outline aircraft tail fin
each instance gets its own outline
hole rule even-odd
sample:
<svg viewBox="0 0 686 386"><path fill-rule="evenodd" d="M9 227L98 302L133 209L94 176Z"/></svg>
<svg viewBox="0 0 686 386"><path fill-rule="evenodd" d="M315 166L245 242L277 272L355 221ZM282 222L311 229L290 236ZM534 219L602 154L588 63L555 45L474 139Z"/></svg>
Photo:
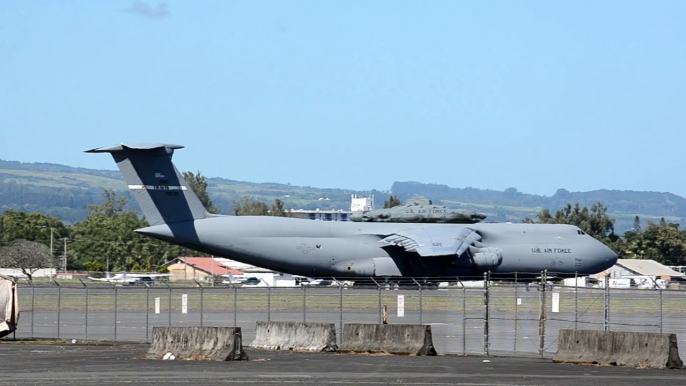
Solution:
<svg viewBox="0 0 686 386"><path fill-rule="evenodd" d="M151 226L206 218L211 216L204 207L183 177L172 163L173 150L183 148L183 146L170 144L122 144L113 146L92 149L85 152L92 153L110 153L113 157L126 182L134 197L140 206L146 219Z"/></svg>

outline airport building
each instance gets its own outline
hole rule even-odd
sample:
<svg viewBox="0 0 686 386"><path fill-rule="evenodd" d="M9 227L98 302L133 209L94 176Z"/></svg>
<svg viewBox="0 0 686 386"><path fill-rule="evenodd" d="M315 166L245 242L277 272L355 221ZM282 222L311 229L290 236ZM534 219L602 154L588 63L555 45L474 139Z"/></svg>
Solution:
<svg viewBox="0 0 686 386"><path fill-rule="evenodd" d="M166 265L171 275L169 278L170 281L191 281L195 280L201 282L211 282L212 277L227 275L243 275L242 271L227 266L217 259L210 257L178 257Z"/></svg>
<svg viewBox="0 0 686 386"><path fill-rule="evenodd" d="M312 220L329 221L350 221L351 212L342 210L304 210L301 209L297 210L291 210L290 213L292 217Z"/></svg>
<svg viewBox="0 0 686 386"><path fill-rule="evenodd" d="M645 259L618 259L617 263L612 267L604 271L594 275L590 275L590 280L597 280L597 286L604 287L604 277L610 278L609 283L610 288L668 289L667 288L679 289L686 279L686 274L676 271L671 268L653 260ZM587 278L579 278L579 280L583 279L585 283ZM584 286L587 284L579 283L578 285ZM566 279L572 281L575 279Z"/></svg>
<svg viewBox="0 0 686 386"><path fill-rule="evenodd" d="M643 259L618 259L617 263L612 267L605 271L604 273L611 278L621 278L631 276L647 276L666 280L686 278L686 274L681 273L653 260Z"/></svg>
<svg viewBox="0 0 686 386"><path fill-rule="evenodd" d="M214 276L216 283L228 284L235 283L245 286L243 283L246 279L250 279L250 285L260 287L288 287L299 286L303 278L298 276L277 272L267 269L225 258L211 257L180 257L167 264L170 275L169 280L177 282L190 281L195 281L207 283L211 283Z"/></svg>
<svg viewBox="0 0 686 386"><path fill-rule="evenodd" d="M374 206L374 196L372 195L368 197L355 195L351 195L351 203L350 210L322 210L318 209L312 210L291 210L290 213L293 217L313 220L328 221L350 221L350 217L353 213L368 210L373 210ZM320 198L320 200L329 200L324 198Z"/></svg>

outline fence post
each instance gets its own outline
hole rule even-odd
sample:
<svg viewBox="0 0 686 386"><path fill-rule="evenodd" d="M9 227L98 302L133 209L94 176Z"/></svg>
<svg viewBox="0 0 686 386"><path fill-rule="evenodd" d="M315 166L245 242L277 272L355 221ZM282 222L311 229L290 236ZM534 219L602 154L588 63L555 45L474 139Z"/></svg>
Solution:
<svg viewBox="0 0 686 386"><path fill-rule="evenodd" d="M659 323L660 333L663 333L663 292L662 288L660 288L658 289L659 293L659 297L660 313L660 319Z"/></svg>
<svg viewBox="0 0 686 386"><path fill-rule="evenodd" d="M234 327L237 327L237 286L236 288L234 284L233 290L234 288L234 323Z"/></svg>
<svg viewBox="0 0 686 386"><path fill-rule="evenodd" d="M516 353L517 349L518 317L518 305L519 307L518 300L518 275L516 271L515 273L515 283L514 281L515 289L515 306L514 327L514 350L512 350Z"/></svg>
<svg viewBox="0 0 686 386"><path fill-rule="evenodd" d="M53 279L54 283L57 285L58 289L58 293L57 314L57 339L61 338L60 337L61 317L61 287L58 282Z"/></svg>
<svg viewBox="0 0 686 386"><path fill-rule="evenodd" d="M609 280L609 276L605 276L604 281L605 285L604 294L604 331L609 331L610 329L609 322L610 324L610 295Z"/></svg>
<svg viewBox="0 0 686 386"><path fill-rule="evenodd" d="M466 288L463 283L463 302L462 306L463 306L462 310L463 318L462 328L463 350L463 354L466 355L466 324L467 320L466 307Z"/></svg>
<svg viewBox="0 0 686 386"><path fill-rule="evenodd" d="M31 338L34 338L34 323L35 303L35 287L34 287L32 282L29 282L31 286L31 299L32 297L31 304Z"/></svg>
<svg viewBox="0 0 686 386"><path fill-rule="evenodd" d="M307 286L303 286L303 321L305 324L306 320L306 313L307 307L306 298Z"/></svg>
<svg viewBox="0 0 686 386"><path fill-rule="evenodd" d="M150 299L149 292L150 286L146 282L146 343L150 343L149 336L149 325Z"/></svg>
<svg viewBox="0 0 686 386"><path fill-rule="evenodd" d="M85 285L85 298L86 296L85 303L85 339L87 342L88 338L88 326L89 306L89 289L87 285Z"/></svg>
<svg viewBox="0 0 686 386"><path fill-rule="evenodd" d="M378 297L378 324L382 324L382 296L381 287L378 283L377 285Z"/></svg>
<svg viewBox="0 0 686 386"><path fill-rule="evenodd" d="M575 271L575 309L574 330L578 330L578 279L578 271Z"/></svg>
<svg viewBox="0 0 686 386"><path fill-rule="evenodd" d="M340 290L339 299L339 332L340 338L339 338L342 345L343 333L343 286L341 285L339 289Z"/></svg>
<svg viewBox="0 0 686 386"><path fill-rule="evenodd" d="M378 287L378 310L379 324L382 324L382 296L381 287Z"/></svg>
<svg viewBox="0 0 686 386"><path fill-rule="evenodd" d="M271 286L269 286L268 289L268 294L267 303L268 313L267 318L268 324L271 320Z"/></svg>
<svg viewBox="0 0 686 386"><path fill-rule="evenodd" d="M411 279L414 281L418 288L419 294L419 325L423 324L423 303L422 290L423 288L419 282L414 278Z"/></svg>
<svg viewBox="0 0 686 386"><path fill-rule="evenodd" d="M200 286L199 285L200 295L200 327L203 327L204 325L204 287Z"/></svg>
<svg viewBox="0 0 686 386"><path fill-rule="evenodd" d="M168 289L168 327L171 327L172 323L172 289L167 283Z"/></svg>
<svg viewBox="0 0 686 386"><path fill-rule="evenodd" d="M483 347L485 355L489 357L489 317L490 319L489 310L489 288L490 272L488 272L483 274L484 280L484 291L483 295L484 307L484 327L483 325L484 332L484 336Z"/></svg>
<svg viewBox="0 0 686 386"><path fill-rule="evenodd" d="M422 325L423 323L423 288L420 284L419 286L419 324Z"/></svg>
<svg viewBox="0 0 686 386"><path fill-rule="evenodd" d="M378 312L379 320L378 324L382 324L382 317L381 302L382 304L381 297L381 287L377 281L372 277L370 279L372 280L377 287L378 295Z"/></svg>
<svg viewBox="0 0 686 386"><path fill-rule="evenodd" d="M118 309L118 288L115 284L114 289L114 340L116 343L117 339L117 329Z"/></svg>
<svg viewBox="0 0 686 386"><path fill-rule="evenodd" d="M539 354L541 358L544 356L545 346L545 338L546 316L546 304L547 270L543 270L541 278L541 285L539 299Z"/></svg>
<svg viewBox="0 0 686 386"><path fill-rule="evenodd" d="M89 300L89 289L87 285L80 279L79 279L85 290L85 329L84 334L85 336L84 338L87 342L88 338L88 320Z"/></svg>

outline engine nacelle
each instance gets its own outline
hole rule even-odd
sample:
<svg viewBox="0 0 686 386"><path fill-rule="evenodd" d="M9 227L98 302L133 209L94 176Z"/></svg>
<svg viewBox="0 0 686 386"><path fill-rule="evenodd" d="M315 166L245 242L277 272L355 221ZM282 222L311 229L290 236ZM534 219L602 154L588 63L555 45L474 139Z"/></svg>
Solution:
<svg viewBox="0 0 686 386"><path fill-rule="evenodd" d="M375 265L372 259L362 259L356 260L348 261L336 264L330 268L334 271L334 275L349 276L359 276L361 277L374 276L375 272Z"/></svg>
<svg viewBox="0 0 686 386"><path fill-rule="evenodd" d="M480 248L470 247L470 251L472 252L472 257L473 263L478 269L482 270L486 270L495 268L499 266L502 262L502 250L498 248L488 247Z"/></svg>
<svg viewBox="0 0 686 386"><path fill-rule="evenodd" d="M400 268L396 262L391 257L381 257L377 258L352 260L334 264L331 268L333 275L366 277L371 276L402 276Z"/></svg>

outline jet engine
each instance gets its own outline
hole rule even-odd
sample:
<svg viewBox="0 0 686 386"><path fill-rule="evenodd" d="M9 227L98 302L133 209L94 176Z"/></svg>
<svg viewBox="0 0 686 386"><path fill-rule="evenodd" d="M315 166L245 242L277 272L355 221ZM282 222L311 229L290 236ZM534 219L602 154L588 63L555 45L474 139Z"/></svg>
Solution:
<svg viewBox="0 0 686 386"><path fill-rule="evenodd" d="M480 270L487 270L495 268L499 266L502 262L502 251L500 248L488 247L470 247L471 256L474 266Z"/></svg>
<svg viewBox="0 0 686 386"><path fill-rule="evenodd" d="M380 257L376 258L352 260L338 263L330 267L333 275L356 276L402 276L401 269L396 261L389 257Z"/></svg>

